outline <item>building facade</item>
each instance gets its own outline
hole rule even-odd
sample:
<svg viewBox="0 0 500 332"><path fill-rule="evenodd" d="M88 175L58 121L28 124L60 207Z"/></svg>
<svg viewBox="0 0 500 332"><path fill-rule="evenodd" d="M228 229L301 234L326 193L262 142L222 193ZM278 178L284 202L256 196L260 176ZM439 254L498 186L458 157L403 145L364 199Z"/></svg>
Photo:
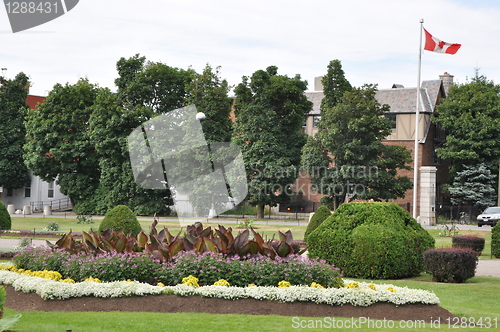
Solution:
<svg viewBox="0 0 500 332"><path fill-rule="evenodd" d="M431 122L431 118L437 106L447 95L449 89L453 84L453 76L445 73L435 80L423 81L420 89L419 114L419 132L417 133L418 151L417 213L422 224L432 224L434 220L436 204L443 204L447 199L443 193L442 187L448 177L449 162L438 159L435 150L445 142L445 132ZM417 87L407 88L399 84L395 84L389 89L381 89L377 91L376 98L380 104L386 104L390 106L390 112L385 115L392 121L392 132L383 143L389 145L405 146L411 152L413 161L415 157L415 128L417 100ZM316 77L314 91L306 92L307 98L313 103L313 107L303 127L303 132L313 137L317 131L317 125L320 120L320 104L324 95L322 91L321 77ZM316 194L308 184L309 180L306 174L301 175L294 187L301 189L300 197L295 197L296 202L301 200L318 203L322 195ZM393 200L398 204L411 212L413 208L413 189L407 191L404 198ZM413 170L400 170L399 175L406 176L413 180Z"/></svg>

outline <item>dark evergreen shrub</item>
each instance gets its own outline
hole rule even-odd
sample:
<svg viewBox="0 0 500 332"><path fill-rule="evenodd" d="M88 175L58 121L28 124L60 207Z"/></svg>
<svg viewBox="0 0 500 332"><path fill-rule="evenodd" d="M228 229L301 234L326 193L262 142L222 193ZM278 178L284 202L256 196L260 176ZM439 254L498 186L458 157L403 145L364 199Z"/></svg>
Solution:
<svg viewBox="0 0 500 332"><path fill-rule="evenodd" d="M438 249L430 249L424 252L425 271L433 275L433 280L439 282L446 282L463 283L468 279L474 277L478 259L477 254L474 250L459 248L440 248Z"/></svg>
<svg viewBox="0 0 500 332"><path fill-rule="evenodd" d="M125 234L128 234L130 231L135 236L142 230L141 226L134 213L130 209L130 208L124 205L119 205L107 212L104 218L101 222L99 228L99 233L107 229L112 229L116 231L124 230Z"/></svg>
<svg viewBox="0 0 500 332"><path fill-rule="evenodd" d="M394 203L377 203L344 203L328 218L308 236L309 256L323 259L341 269L346 277L368 278L373 279L404 278L417 275L424 270L423 257L424 251L434 247L435 240L406 211Z"/></svg>
<svg viewBox="0 0 500 332"><path fill-rule="evenodd" d="M493 256L497 258L500 258L500 223L498 223L492 228L491 233L491 251Z"/></svg>
<svg viewBox="0 0 500 332"><path fill-rule="evenodd" d="M307 241L307 236L313 231L325 220L331 215L331 213L328 207L323 205L316 210L316 211L311 218L306 229L304 236L304 240Z"/></svg>
<svg viewBox="0 0 500 332"><path fill-rule="evenodd" d="M3 202L0 201L0 229L3 230L7 230L11 229L11 219L10 215L7 210L7 209L3 203Z"/></svg>
<svg viewBox="0 0 500 332"><path fill-rule="evenodd" d="M479 256L481 253L484 249L485 243L485 239L480 237L474 236L456 236L452 237L452 247L465 248L471 249L479 253Z"/></svg>

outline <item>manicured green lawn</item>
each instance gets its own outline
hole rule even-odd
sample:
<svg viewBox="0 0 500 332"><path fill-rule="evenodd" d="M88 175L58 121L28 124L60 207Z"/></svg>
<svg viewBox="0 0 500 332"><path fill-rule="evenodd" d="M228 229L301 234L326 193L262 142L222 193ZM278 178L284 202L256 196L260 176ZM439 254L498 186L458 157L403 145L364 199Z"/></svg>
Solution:
<svg viewBox="0 0 500 332"><path fill-rule="evenodd" d="M76 232L89 232L91 228L97 230L101 221L100 219L94 219L94 224L78 224L75 218L27 217L12 217L12 229L21 230L31 230L40 231L46 227L51 222L57 222L59 225L59 230L63 232L67 232L71 231ZM289 221L286 225L256 224L253 227L256 231L271 239L274 234L274 238L278 238L278 231L285 232L290 229L295 240L302 240L306 229L307 224L301 220L300 227L297 222ZM174 235L187 226L195 222L188 219L178 221L171 218L159 218L159 224L156 229L160 230L165 226ZM238 221L212 219L203 223L204 227L217 227L219 223L232 228L235 235L239 230L237 222ZM153 221L153 217L146 221L140 220L140 223L145 233L149 233L150 227ZM4 237L16 236L12 234L5 234Z"/></svg>
<svg viewBox="0 0 500 332"><path fill-rule="evenodd" d="M304 321L305 326L309 321L323 320L323 317L311 318L298 318L279 316L256 316L231 314L223 315L188 313L171 313L108 312L21 312L23 316L15 326L15 331L34 331L41 332L64 331L71 328L73 332L82 331L108 332L139 331L143 332L152 331L260 331L290 331L297 330L298 322ZM489 318L492 324L498 323L498 329L492 328L492 331L500 329L500 304L498 298L500 291L500 278L484 277L475 277L463 284L455 284L433 283L429 275L425 274L419 277L402 280L387 280L378 282L429 290L435 292L441 300L441 306L458 316L472 318L476 320ZM403 329L407 331L441 331L450 330L446 322L442 321L439 329L428 324L422 328ZM332 331L331 327L324 325L322 329L310 329L316 331ZM7 308L4 316L8 316L18 313ZM365 328L356 329L356 331L373 331L378 329L368 328L365 324ZM473 331L481 328L466 328ZM334 318L345 321L351 319ZM395 327L399 326L399 322L395 322Z"/></svg>

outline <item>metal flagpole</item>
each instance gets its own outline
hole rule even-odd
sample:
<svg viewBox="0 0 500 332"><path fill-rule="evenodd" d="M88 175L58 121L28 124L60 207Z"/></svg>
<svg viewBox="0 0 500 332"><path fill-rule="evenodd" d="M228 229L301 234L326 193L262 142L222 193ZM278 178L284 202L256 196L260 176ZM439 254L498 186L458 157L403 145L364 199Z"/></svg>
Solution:
<svg viewBox="0 0 500 332"><path fill-rule="evenodd" d="M418 185L418 152L419 136L418 138L419 130L419 118L420 96L421 74L421 69L422 47L422 42L423 24L424 20L420 18L420 35L418 65L417 86L417 90L415 118L415 127L414 158L414 164L413 187L413 218L417 219L417 207Z"/></svg>

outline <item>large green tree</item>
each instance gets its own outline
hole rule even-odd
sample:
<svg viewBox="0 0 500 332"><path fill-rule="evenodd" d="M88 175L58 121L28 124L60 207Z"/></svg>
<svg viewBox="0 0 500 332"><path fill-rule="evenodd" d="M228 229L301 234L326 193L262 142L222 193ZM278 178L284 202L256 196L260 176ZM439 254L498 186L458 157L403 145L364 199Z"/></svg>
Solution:
<svg viewBox="0 0 500 332"><path fill-rule="evenodd" d="M194 70L186 70L174 68L159 62L150 62L139 54L129 58L121 58L117 63L118 78L114 81L118 88L117 94L104 89L98 96L92 110L89 135L98 155L101 172L99 183L93 198L77 206L77 210L104 213L114 206L119 205L127 205L138 215L149 215L154 213L165 214L169 212L167 206L173 204L169 190L153 189L142 188L136 184L132 171L127 143L129 135L133 129L154 117L186 105L187 94L186 86L192 79L195 74Z"/></svg>
<svg viewBox="0 0 500 332"><path fill-rule="evenodd" d="M27 141L25 145L25 161L34 174L46 181L57 180L63 194L69 196L73 204L88 198L93 194L99 183L100 171L97 152L88 137L90 110L100 89L86 79L80 79L77 83L64 85L56 84L43 104L36 110L29 110L25 123L27 132Z"/></svg>
<svg viewBox="0 0 500 332"><path fill-rule="evenodd" d="M235 88L236 100L235 107L236 123L232 141L241 147L247 173L249 192L249 201L258 206L257 213L259 218L263 218L265 205L274 206L278 203L288 201L291 193L290 186L296 181L300 159L300 152L306 140L305 134L301 134L300 130L313 104L307 100L304 93L308 84L297 75L292 78L285 75L278 75L276 66L271 66L264 70L258 70L249 78L243 76L243 81Z"/></svg>
<svg viewBox="0 0 500 332"><path fill-rule="evenodd" d="M388 105L380 105L375 98L376 86L366 85L361 88L352 88L346 81L338 62L332 62L328 69L329 73L326 82L327 86L324 90L326 100L321 106L321 119L318 125L318 132L314 138L310 140L303 150L302 161L305 170L310 174L312 183L316 186L318 192L325 195L332 201L335 208L346 200L358 199L379 201L392 199L404 196L406 190L412 187L411 181L407 176L398 176L398 169L411 169L408 165L411 161L411 154L405 147L384 145L382 141L391 133L391 126L389 120L383 115L389 111ZM342 84L327 84L327 82L342 82Z"/></svg>
<svg viewBox="0 0 500 332"><path fill-rule="evenodd" d="M0 119L2 119L0 123L0 187L12 189L20 188L26 185L30 179L29 172L23 160L23 146L25 142L26 132L24 125L24 118L27 107L26 101L29 85L28 77L23 73L19 73L14 79L8 80L0 76Z"/></svg>
<svg viewBox="0 0 500 332"><path fill-rule="evenodd" d="M492 171L496 171L500 156L500 102L500 86L489 80L476 72L475 76L470 82L452 86L449 91L448 97L438 106L432 121L446 131L446 141L443 146L437 149L438 157L445 159L450 159L452 176L463 169L463 165L475 166L482 162L491 167Z"/></svg>

